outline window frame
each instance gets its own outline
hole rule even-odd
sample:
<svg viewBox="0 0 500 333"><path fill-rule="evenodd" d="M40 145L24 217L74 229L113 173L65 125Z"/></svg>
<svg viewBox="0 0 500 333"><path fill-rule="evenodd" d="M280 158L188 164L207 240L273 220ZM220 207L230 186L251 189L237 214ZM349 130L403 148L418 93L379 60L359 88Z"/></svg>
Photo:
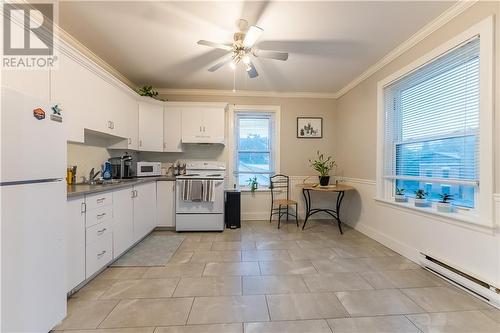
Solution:
<svg viewBox="0 0 500 333"><path fill-rule="evenodd" d="M480 59L479 126L479 184L476 192L476 205L474 209L459 209L457 213L444 214L428 208L422 208L428 213L483 226L490 228L494 226L493 215L493 182L494 178L493 163L493 116L494 112L493 105L493 58L494 46L493 39L493 18L489 17L474 25L460 34L444 43L415 61L378 82L377 89L377 188L376 200L388 203L393 203L398 206L410 208L408 204L394 202L394 187L397 179L390 179L384 175L386 153L385 138L385 117L384 88L396 81L445 54L476 36L480 37L479 55ZM392 155L395 158L394 151Z"/></svg>
<svg viewBox="0 0 500 333"><path fill-rule="evenodd" d="M250 190L249 189L248 185L239 186L238 182L237 163L238 145L237 132L237 113L248 114L268 114L271 116L270 127L270 162L273 173L280 173L280 120L281 106L253 105L235 105L237 104L229 106L229 151L228 176L231 186L235 185L244 191ZM259 187L258 191L266 191L270 189L267 187Z"/></svg>

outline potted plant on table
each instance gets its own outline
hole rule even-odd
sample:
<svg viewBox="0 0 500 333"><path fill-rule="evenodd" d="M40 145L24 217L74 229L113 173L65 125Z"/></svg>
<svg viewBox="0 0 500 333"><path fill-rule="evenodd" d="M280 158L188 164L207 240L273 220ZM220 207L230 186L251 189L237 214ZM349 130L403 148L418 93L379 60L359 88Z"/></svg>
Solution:
<svg viewBox="0 0 500 333"><path fill-rule="evenodd" d="M429 194L422 189L418 189L420 190L415 191L415 206L418 207L426 207L428 202L427 201L427 195Z"/></svg>
<svg viewBox="0 0 500 333"><path fill-rule="evenodd" d="M438 212L449 213L453 211L453 207L451 203L451 200L453 200L453 195L449 194L439 194L439 195L441 199L437 204L437 210Z"/></svg>
<svg viewBox="0 0 500 333"><path fill-rule="evenodd" d="M317 150L317 158L314 160L309 160L312 168L319 173L319 178L320 186L328 186L330 178L329 174L331 169L335 166L335 162L332 158L332 156L325 157L325 156Z"/></svg>
<svg viewBox="0 0 500 333"><path fill-rule="evenodd" d="M395 192L395 201L398 202L407 202L407 197L405 195L405 191L407 191L403 188L400 188L396 187Z"/></svg>

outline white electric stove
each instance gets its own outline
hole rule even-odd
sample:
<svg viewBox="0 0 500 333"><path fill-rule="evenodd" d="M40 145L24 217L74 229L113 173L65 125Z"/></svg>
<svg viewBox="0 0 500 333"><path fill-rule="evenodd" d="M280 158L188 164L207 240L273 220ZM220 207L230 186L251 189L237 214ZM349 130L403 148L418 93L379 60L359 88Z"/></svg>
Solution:
<svg viewBox="0 0 500 333"><path fill-rule="evenodd" d="M224 162L214 161L188 161L186 164L186 174L177 176L176 179L176 231L224 231L224 194L226 170L226 166ZM182 195L182 190L184 182L190 180L209 180L214 182L213 202L194 201L183 200Z"/></svg>

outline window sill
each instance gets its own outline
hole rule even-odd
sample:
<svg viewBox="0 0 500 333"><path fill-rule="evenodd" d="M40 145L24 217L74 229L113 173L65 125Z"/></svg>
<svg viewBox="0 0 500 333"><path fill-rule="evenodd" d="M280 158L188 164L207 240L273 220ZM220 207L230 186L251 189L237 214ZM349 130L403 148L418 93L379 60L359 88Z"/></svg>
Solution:
<svg viewBox="0 0 500 333"><path fill-rule="evenodd" d="M242 188L241 186L240 191L240 192L245 193L255 193L266 192L270 192L270 189L268 188L259 188L252 192L249 188Z"/></svg>
<svg viewBox="0 0 500 333"><path fill-rule="evenodd" d="M437 211L434 205L427 207L418 207L414 206L414 202L410 200L410 201L402 203L401 202L397 202L383 198L374 198L374 200L382 204L390 206L396 209L411 211L419 215L430 217L440 221L463 227L477 231L492 233L495 229L492 223L488 224L483 222L478 215L459 212L444 213Z"/></svg>

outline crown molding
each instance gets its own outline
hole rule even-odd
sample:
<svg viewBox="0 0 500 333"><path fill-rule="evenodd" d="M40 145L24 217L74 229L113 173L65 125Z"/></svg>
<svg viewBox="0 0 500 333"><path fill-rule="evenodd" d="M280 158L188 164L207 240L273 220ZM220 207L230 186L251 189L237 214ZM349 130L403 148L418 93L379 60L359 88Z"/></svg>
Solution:
<svg viewBox="0 0 500 333"><path fill-rule="evenodd" d="M460 0L455 4L417 32L404 42L390 52L360 75L334 94L335 98L339 98L375 73L382 68L413 47L434 32L462 13L480 0Z"/></svg>
<svg viewBox="0 0 500 333"><path fill-rule="evenodd" d="M281 92L269 91L247 90L237 90L233 92L232 90L201 89L180 89L158 88L157 90L160 95L190 95L213 96L219 96L250 97L256 97L279 98L305 98L328 99L335 99L335 94L331 93L298 92Z"/></svg>
<svg viewBox="0 0 500 333"><path fill-rule="evenodd" d="M284 98L338 99L352 89L405 52L413 47L434 32L462 13L480 0L460 0L455 4L404 42L390 52L360 75L337 92L329 93L305 92L286 92L270 91L248 90L239 90L235 91L229 90L205 89L181 89L159 88L156 90L162 95L185 95L251 97ZM75 50L86 58L86 63L90 62L92 69L105 72L106 79L113 82L116 85L125 85L135 92L139 87L117 70L56 24L54 24L54 37L63 44L71 49L73 54ZM18 0L22 3L28 3L24 0Z"/></svg>
<svg viewBox="0 0 500 333"><path fill-rule="evenodd" d="M87 60L89 60L93 67L97 67L105 72L110 76L119 81L133 90L136 91L137 85L135 84L104 60L97 55L76 39L73 36L57 25L54 24L54 36L62 45L60 46L66 47L66 50L72 52L77 51L81 57L82 54Z"/></svg>

